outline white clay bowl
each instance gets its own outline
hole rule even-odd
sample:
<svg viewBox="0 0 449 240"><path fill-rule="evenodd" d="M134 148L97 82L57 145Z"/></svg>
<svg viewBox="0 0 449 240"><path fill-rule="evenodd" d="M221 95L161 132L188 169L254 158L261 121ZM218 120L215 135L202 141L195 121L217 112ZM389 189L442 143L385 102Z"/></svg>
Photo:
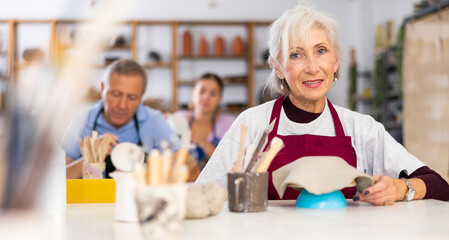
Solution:
<svg viewBox="0 0 449 240"><path fill-rule="evenodd" d="M145 156L144 152L140 147L135 144L126 142L116 145L113 150L112 149L111 158L112 162L116 169L121 171L128 172L133 171L137 163L138 164L142 164L144 161L144 156Z"/></svg>

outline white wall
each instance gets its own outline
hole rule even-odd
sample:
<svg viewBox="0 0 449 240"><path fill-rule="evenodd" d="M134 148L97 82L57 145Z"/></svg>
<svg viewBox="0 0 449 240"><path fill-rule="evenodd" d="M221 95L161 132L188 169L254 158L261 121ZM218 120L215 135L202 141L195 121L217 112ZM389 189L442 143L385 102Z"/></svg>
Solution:
<svg viewBox="0 0 449 240"><path fill-rule="evenodd" d="M413 3L419 0L310 0L318 9L331 13L340 24L340 32L339 37L344 56L340 61L341 75L340 82L330 91L329 96L333 102L343 106L347 106L347 90L348 54L351 47L356 48L359 71L371 70L373 66L374 36L375 25L392 18L396 20L397 26L401 24L403 18L412 14ZM129 4L135 2L126 15L128 19L160 19L195 20L272 20L278 17L287 9L295 6L298 0L183 0L128 0ZM81 19L93 16L101 4L110 2L112 0L69 0L65 1L59 0L0 0L0 19ZM260 87L263 83L259 81L255 84ZM258 73L257 75L265 76L267 73Z"/></svg>

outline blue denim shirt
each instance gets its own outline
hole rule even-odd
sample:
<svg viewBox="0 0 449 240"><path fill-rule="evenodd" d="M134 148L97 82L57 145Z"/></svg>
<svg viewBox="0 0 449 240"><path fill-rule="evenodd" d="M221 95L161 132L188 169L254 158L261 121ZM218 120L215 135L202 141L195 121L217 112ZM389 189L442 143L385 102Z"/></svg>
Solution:
<svg viewBox="0 0 449 240"><path fill-rule="evenodd" d="M181 143L176 133L171 128L166 121L161 112L158 111L145 106L141 104L137 110L137 118L139 126L139 130L140 138L142 142L144 150L148 153L152 148L161 149L161 142L166 139L169 143L169 147L176 151L180 147ZM96 116L103 106L103 101L99 101L92 107L78 114L72 121L66 131L61 141L61 146L67 156L73 159L77 159L81 157L81 153L79 148L78 139L82 139L86 136L90 136L92 131ZM102 114L98 117L96 130L99 136L108 133L115 134L118 138L118 142L129 142L138 144L137 130L133 119L123 126L117 129L108 123L107 123Z"/></svg>

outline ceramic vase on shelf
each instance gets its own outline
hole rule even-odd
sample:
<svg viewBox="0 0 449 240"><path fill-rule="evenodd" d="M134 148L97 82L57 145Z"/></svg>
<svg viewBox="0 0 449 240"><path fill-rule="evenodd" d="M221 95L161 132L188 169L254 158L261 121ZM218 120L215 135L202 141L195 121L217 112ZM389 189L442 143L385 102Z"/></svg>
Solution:
<svg viewBox="0 0 449 240"><path fill-rule="evenodd" d="M208 56L208 44L206 38L203 36L201 36L198 47L199 53L198 55L201 57L205 57Z"/></svg>
<svg viewBox="0 0 449 240"><path fill-rule="evenodd" d="M214 56L219 57L224 57L224 41L222 37L221 36L217 36L214 41Z"/></svg>
<svg viewBox="0 0 449 240"><path fill-rule="evenodd" d="M232 47L233 55L239 57L244 55L244 45L242 39L238 35L233 41Z"/></svg>
<svg viewBox="0 0 449 240"><path fill-rule="evenodd" d="M192 36L190 32L188 30L184 32L183 37L183 56L187 57L191 57L192 55Z"/></svg>

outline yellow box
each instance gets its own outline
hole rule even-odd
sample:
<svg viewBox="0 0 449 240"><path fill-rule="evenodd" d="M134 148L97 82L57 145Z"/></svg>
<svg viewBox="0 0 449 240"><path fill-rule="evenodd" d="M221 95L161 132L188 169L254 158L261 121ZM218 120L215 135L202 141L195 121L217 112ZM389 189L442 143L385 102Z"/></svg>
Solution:
<svg viewBox="0 0 449 240"><path fill-rule="evenodd" d="M116 187L114 179L70 179L66 180L67 188L67 204L74 203L115 203L115 191Z"/></svg>

